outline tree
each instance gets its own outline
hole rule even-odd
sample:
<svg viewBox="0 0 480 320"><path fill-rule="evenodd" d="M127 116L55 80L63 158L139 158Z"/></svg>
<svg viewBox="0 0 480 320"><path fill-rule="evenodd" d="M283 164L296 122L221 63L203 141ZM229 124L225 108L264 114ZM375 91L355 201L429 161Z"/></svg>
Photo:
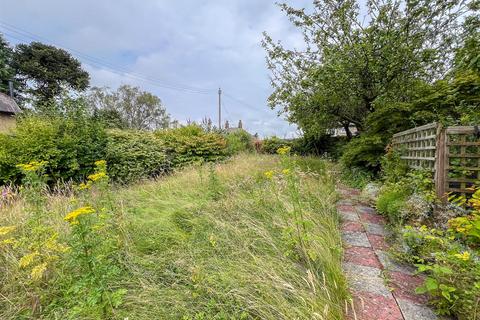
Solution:
<svg viewBox="0 0 480 320"><path fill-rule="evenodd" d="M289 120L296 123L306 132L320 134L331 128L342 126L347 129L350 125L355 125L360 132L366 131L366 118L374 111L378 102L409 102L416 95L412 89L417 87L419 82L430 83L443 77L452 65L455 47L459 45L454 39L460 28L459 22L470 4L460 0L414 0L367 0L368 17L360 18L360 4L353 0L338 1L334 0L314 1L314 12L307 13L305 9L295 9L284 3L279 6L301 32L305 40L306 50L289 50L265 34L263 44L267 52L267 64L272 73L271 82L274 90L269 99L270 106L288 114Z"/></svg>
<svg viewBox="0 0 480 320"><path fill-rule="evenodd" d="M13 53L12 60L13 67L16 71L19 80L29 86L25 93L30 95L33 99L35 107L39 109L47 105L55 105L51 102L64 92L69 90L82 91L88 87L89 83L89 74L81 68L81 63L70 55L67 51L48 45L38 42L33 42L29 44L21 44L17 45Z"/></svg>
<svg viewBox="0 0 480 320"><path fill-rule="evenodd" d="M87 97L94 114L107 116L111 119L115 119L118 127L124 127L132 129L145 130L168 128L170 121L170 117L165 108L158 97L137 87L133 87L128 85L122 85L116 91L112 91L107 88L101 88L95 87L91 89ZM111 124L116 122L109 122Z"/></svg>
<svg viewBox="0 0 480 320"><path fill-rule="evenodd" d="M4 39L0 33L0 92L5 93L9 93L9 81L13 80L14 76L14 70L11 66L12 55L13 51L9 45Z"/></svg>

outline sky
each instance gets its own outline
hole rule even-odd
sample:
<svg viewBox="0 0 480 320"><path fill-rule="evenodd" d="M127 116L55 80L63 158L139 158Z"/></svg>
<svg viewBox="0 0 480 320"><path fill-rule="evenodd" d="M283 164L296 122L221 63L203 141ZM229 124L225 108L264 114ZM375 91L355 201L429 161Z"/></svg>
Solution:
<svg viewBox="0 0 480 320"><path fill-rule="evenodd" d="M275 0L100 0L67 1L63 0L0 0L0 31L11 44L30 42L34 39L68 49L91 75L91 85L114 88L124 84L135 85L160 97L172 117L185 124L186 120L197 121L207 116L217 123L218 115L218 87L223 89L223 118L235 126L241 118L245 129L262 136L294 137L298 132L297 128L286 121L267 106L267 99L272 90L265 61L265 53L260 44L263 30L289 48L303 48L303 41L301 36L275 4ZM288 0L295 7L312 7L312 0Z"/></svg>

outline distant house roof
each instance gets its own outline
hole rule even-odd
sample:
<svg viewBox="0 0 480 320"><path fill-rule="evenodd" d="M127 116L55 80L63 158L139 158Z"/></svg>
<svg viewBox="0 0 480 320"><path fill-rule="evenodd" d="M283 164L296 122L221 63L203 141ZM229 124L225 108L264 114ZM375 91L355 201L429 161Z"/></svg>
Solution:
<svg viewBox="0 0 480 320"><path fill-rule="evenodd" d="M3 113L16 114L22 111L21 110L13 99L7 95L2 93L0 93L0 113Z"/></svg>

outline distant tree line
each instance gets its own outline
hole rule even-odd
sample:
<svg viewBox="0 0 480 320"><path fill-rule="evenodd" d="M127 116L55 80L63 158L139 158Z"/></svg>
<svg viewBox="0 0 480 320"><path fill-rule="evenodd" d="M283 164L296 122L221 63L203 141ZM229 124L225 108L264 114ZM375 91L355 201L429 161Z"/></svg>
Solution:
<svg viewBox="0 0 480 320"><path fill-rule="evenodd" d="M9 94L9 82L13 82L15 99L25 111L38 114L61 114L67 112L66 107L71 108L87 106L86 112L94 119L104 122L107 126L125 129L138 129L142 130L151 129L167 128L170 123L170 117L162 103L160 98L137 87L122 85L115 92L107 88L90 87L90 76L82 67L81 63L65 50L49 45L38 42L34 42L27 44L21 44L11 47L0 33L0 92ZM81 101L77 104L70 102L66 104L62 102L66 96L73 97Z"/></svg>

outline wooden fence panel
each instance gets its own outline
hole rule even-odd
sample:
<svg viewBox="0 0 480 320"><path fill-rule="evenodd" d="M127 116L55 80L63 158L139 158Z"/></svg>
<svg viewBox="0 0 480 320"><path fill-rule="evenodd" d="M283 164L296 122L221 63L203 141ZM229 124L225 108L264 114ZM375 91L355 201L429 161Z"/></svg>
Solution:
<svg viewBox="0 0 480 320"><path fill-rule="evenodd" d="M424 169L434 171L434 179L437 196L445 201L447 193L453 193L467 195L473 192L472 186L479 183L480 179L480 137L477 129L472 126L459 126L443 128L441 124L433 123L407 130L394 135L392 141L393 147L400 152L401 158L405 160L409 167L415 169Z"/></svg>

